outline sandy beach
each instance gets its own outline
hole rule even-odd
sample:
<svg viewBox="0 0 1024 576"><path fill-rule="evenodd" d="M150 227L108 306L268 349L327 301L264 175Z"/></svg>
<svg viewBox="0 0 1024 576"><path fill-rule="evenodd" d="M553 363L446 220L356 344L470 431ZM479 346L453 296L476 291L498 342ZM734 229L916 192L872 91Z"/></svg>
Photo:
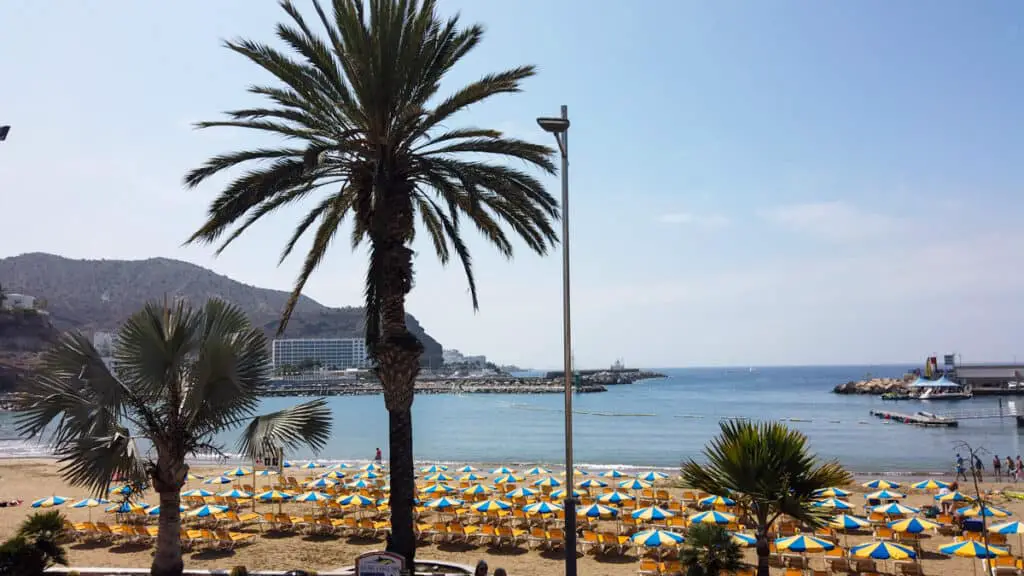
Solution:
<svg viewBox="0 0 1024 576"><path fill-rule="evenodd" d="M185 553L186 567L209 569L244 565L252 569L278 569L311 568L322 571L350 565L360 553L384 548L382 540L267 532L254 539L252 544L241 546L232 551L206 551ZM87 496L84 490L68 487L59 476L54 461L40 460L0 460L0 498L25 500L23 506L0 508L0 538L7 538L27 515L35 510L28 506L32 500L56 494L77 499ZM487 547L442 544L421 546L418 553L421 558L445 559L470 565L483 558L493 568L502 566L511 574L556 575L563 573L560 553L521 549L494 550ZM70 544L68 551L72 566L83 567L92 566L149 567L151 549L140 545L80 544ZM941 556L935 551L939 546L952 541L952 537L933 535L923 540L922 563L925 574L942 574L961 576L972 574L972 560ZM588 554L579 559L580 573L595 576L620 576L636 574L639 563L633 555L598 557ZM1024 501L996 497L995 502L1006 507L1018 518L1024 516ZM904 502L912 507L932 503L932 495L909 490L909 495ZM88 510L62 506L61 510L71 521L86 521L89 517ZM862 510L864 488L857 486L848 500ZM92 512L92 519L114 521L113 516L96 507ZM870 535L850 535L848 545L870 541ZM821 555L811 554L811 568L825 568ZM985 483L985 489L1013 488L1013 484ZM256 511L276 511L276 505L258 503ZM200 474L221 472L224 467L194 470ZM1014 553L1019 554L1016 535L1008 538ZM878 562L881 570L891 573L893 564ZM285 504L285 512L291 507L299 514L299 504ZM754 562L753 550L746 549L747 561ZM199 487L201 483L191 482L188 487ZM156 497L148 494L148 500L153 503ZM677 496L681 490L669 488ZM246 530L259 533L258 527ZM903 483L912 479L898 478Z"/></svg>

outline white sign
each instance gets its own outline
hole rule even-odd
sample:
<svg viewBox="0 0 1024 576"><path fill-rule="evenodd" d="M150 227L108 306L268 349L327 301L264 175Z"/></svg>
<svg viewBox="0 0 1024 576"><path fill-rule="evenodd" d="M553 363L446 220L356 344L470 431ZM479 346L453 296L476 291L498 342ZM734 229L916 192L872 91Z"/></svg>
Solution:
<svg viewBox="0 0 1024 576"><path fill-rule="evenodd" d="M386 552L372 552L359 556L356 560L356 576L401 576L405 567L405 560L403 556L394 553Z"/></svg>

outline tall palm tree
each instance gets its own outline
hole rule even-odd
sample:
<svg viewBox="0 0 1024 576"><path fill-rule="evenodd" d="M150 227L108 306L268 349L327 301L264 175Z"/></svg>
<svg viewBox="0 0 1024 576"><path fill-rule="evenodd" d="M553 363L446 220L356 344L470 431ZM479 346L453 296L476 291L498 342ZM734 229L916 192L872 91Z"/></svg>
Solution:
<svg viewBox="0 0 1024 576"><path fill-rule="evenodd" d="M720 526L709 524L697 524L690 527L688 531L686 541L680 553L680 559L687 576L718 576L722 573L735 573L742 565L742 552L737 543L733 541L732 536L727 530Z"/></svg>
<svg viewBox="0 0 1024 576"><path fill-rule="evenodd" d="M835 461L821 463L808 449L806 435L777 422L756 423L744 420L733 420L720 423L720 434L704 448L705 463L698 463L691 459L682 466L682 480L690 486L714 494L729 494L750 513L756 524L758 576L769 576L769 552L768 531L777 518L784 514L813 527L823 526L827 518L823 509L812 507L814 491L822 488L845 485L852 481L852 476Z"/></svg>
<svg viewBox="0 0 1024 576"><path fill-rule="evenodd" d="M310 446L317 451L330 436L330 413L321 399L253 418L259 403L258 389L268 381L269 357L265 335L252 326L238 307L213 299L198 309L181 302L170 306L151 302L128 319L118 333L111 370L86 336L76 332L65 333L42 357L39 377L19 398L18 433L30 437L48 435L60 462L62 475L71 483L103 495L116 475L135 485L151 484L160 497L159 529L151 573L158 576L181 575L183 568L180 541L180 492L190 470L184 459L198 452L222 450L214 441L217 433L247 424L238 445L241 453L253 458L266 456L278 447Z"/></svg>
<svg viewBox="0 0 1024 576"><path fill-rule="evenodd" d="M461 26L457 17L439 19L434 0L344 0L333 0L330 14L315 0L312 6L322 31L316 33L290 1L280 2L291 23L278 25L275 32L291 53L249 40L230 41L226 45L275 77L275 85L252 86L249 91L270 99L268 107L229 111L227 120L199 123L199 127L238 127L290 140L289 146L243 150L214 157L187 175L184 183L193 188L217 173L247 165L248 170L227 185L210 206L207 220L188 242L215 242L228 233L218 252L258 220L281 207L315 197L318 201L299 223L282 253L282 260L291 253L300 237L314 227L313 240L282 316L281 332L310 275L316 270L347 219L351 219L350 240L353 249L368 243L369 259L365 283L366 343L384 390L390 433L392 549L412 563L415 550L412 516L414 491L411 409L415 376L419 373L422 345L406 326L405 298L413 286L413 239L421 229L442 264L457 257L466 276L474 310L478 305L476 285L461 226L467 221L506 257L514 255L509 230L537 254L544 254L558 241L551 223L558 218L558 203L532 175L508 164L514 159L552 174L551 148L508 137L493 129L451 126L454 114L498 94L520 92L520 82L534 74L532 65L485 76L440 98L440 84L450 70L483 39L480 25Z"/></svg>

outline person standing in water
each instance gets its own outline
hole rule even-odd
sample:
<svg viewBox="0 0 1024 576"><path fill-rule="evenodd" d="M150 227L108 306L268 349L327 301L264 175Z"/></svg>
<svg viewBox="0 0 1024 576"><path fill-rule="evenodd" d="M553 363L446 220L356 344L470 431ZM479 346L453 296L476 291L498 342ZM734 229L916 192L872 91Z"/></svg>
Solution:
<svg viewBox="0 0 1024 576"><path fill-rule="evenodd" d="M380 464L382 461L382 453L380 448L378 447L376 450L375 455L375 459L374 459L377 464Z"/></svg>

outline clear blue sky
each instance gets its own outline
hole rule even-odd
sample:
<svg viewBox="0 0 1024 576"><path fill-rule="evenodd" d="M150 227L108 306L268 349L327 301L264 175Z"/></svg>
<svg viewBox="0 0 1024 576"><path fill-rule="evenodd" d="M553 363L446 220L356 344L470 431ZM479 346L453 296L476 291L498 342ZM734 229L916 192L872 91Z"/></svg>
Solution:
<svg viewBox="0 0 1024 576"><path fill-rule="evenodd" d="M1024 358L1021 345L1024 232L1021 228L1024 143L1024 4L1014 0L903 2L872 0L841 2L540 1L488 2L442 1L442 10L487 25L486 40L449 79L449 90L485 73L529 62L541 68L522 95L500 98L463 116L464 123L498 127L517 136L546 141L532 119L570 105L575 355L580 365L602 366L622 356L628 364L651 366L846 363L917 361L929 354L957 351L967 360ZM16 0L0 3L2 70L0 122L15 127L0 148L0 188L4 215L0 256L40 250L79 258L144 258L158 255L189 260L248 283L287 290L300 263L296 258L277 268L275 259L299 211L286 212L259 226L216 260L210 248L178 246L200 223L215 186L185 193L180 184L182 174L209 155L252 144L251 136L236 132L194 132L189 124L253 102L243 89L267 78L257 68L220 46L221 38L240 36L272 41L272 27L284 14L267 0L51 2ZM483 309L473 314L459 269L444 270L423 249L410 310L447 346L529 366L556 366L560 360L560 260L521 254L510 264L474 238ZM341 242L306 292L326 305L358 305L365 259Z"/></svg>

